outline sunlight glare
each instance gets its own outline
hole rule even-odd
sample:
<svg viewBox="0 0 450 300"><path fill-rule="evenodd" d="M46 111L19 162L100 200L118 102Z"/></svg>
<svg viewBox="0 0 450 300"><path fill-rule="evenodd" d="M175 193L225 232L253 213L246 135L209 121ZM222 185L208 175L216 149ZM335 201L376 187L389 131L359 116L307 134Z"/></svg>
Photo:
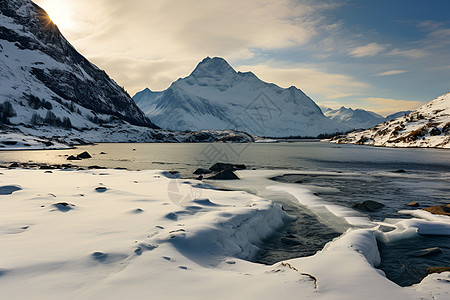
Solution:
<svg viewBox="0 0 450 300"><path fill-rule="evenodd" d="M71 18L71 11L68 5L67 1L59 0L46 0L40 2L41 7L47 12L53 22L61 29L70 29L73 25Z"/></svg>

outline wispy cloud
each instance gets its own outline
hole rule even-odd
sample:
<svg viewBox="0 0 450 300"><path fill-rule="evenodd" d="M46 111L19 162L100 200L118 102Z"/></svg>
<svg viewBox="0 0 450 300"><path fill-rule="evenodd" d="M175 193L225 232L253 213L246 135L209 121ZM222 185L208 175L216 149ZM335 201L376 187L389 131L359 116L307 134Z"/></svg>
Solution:
<svg viewBox="0 0 450 300"><path fill-rule="evenodd" d="M391 70L387 71L376 74L376 76L386 76L402 74L408 72L407 70Z"/></svg>
<svg viewBox="0 0 450 300"><path fill-rule="evenodd" d="M261 65L254 65L240 66L238 69L242 71L252 71L263 80L269 82L273 82L283 87L288 87L293 85L301 89L315 100L322 99L331 99L344 98L357 95L365 88L371 85L344 74L331 73L311 66L294 66L287 68L272 67L268 65Z"/></svg>
<svg viewBox="0 0 450 300"><path fill-rule="evenodd" d="M394 99L373 97L368 97L366 98L362 98L363 106L368 109L376 112L383 115L386 115L400 111L409 110L413 110L425 104L427 101L421 102L423 101L411 101Z"/></svg>
<svg viewBox="0 0 450 300"><path fill-rule="evenodd" d="M217 1L195 0L154 0L150 1L134 0L65 0L65 4L73 8L72 15L77 26L74 30L64 30L67 37L84 55L98 63L134 93L138 83L143 87L149 85L161 88L164 74L156 76L144 73L151 69L153 73L171 73L166 70L153 68L155 61L160 61L162 68L168 60L183 65L177 68L181 72L170 81L165 82L165 88L174 80L192 69L192 60L198 61L207 56L222 56L229 60L253 58L256 50L275 50L306 45L317 33L320 21L319 12L331 6L308 1L286 0L251 0L245 1L237 0ZM122 74L123 70L132 70L136 74ZM143 63L143 68L134 68L138 63ZM45 4L46 0L37 0L38 4ZM133 66L123 66L125 60Z"/></svg>
<svg viewBox="0 0 450 300"><path fill-rule="evenodd" d="M388 55L397 56L401 56L413 59L419 59L424 57L428 55L428 53L426 50L422 49L414 49L404 50L397 48L394 49L388 53Z"/></svg>
<svg viewBox="0 0 450 300"><path fill-rule="evenodd" d="M369 45L357 47L350 51L349 54L355 57L372 57L377 55L384 51L385 51L386 47L387 46L376 43L370 43Z"/></svg>

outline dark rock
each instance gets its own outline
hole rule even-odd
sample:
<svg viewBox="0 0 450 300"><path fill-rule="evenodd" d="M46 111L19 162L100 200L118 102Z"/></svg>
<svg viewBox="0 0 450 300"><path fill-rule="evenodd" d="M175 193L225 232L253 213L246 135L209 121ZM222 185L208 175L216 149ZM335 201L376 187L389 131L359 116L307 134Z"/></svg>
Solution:
<svg viewBox="0 0 450 300"><path fill-rule="evenodd" d="M398 170L393 171L391 172L398 173L406 173L406 171L402 169L400 169Z"/></svg>
<svg viewBox="0 0 450 300"><path fill-rule="evenodd" d="M427 274L440 273L450 271L450 267L431 267L427 268Z"/></svg>
<svg viewBox="0 0 450 300"><path fill-rule="evenodd" d="M83 152L77 155L78 158L81 159L88 159L93 157L86 151Z"/></svg>
<svg viewBox="0 0 450 300"><path fill-rule="evenodd" d="M444 126L443 125L442 133L445 135L450 135L450 122L448 123Z"/></svg>
<svg viewBox="0 0 450 300"><path fill-rule="evenodd" d="M15 145L19 142L15 141L1 141L2 144L7 145Z"/></svg>
<svg viewBox="0 0 450 300"><path fill-rule="evenodd" d="M438 247L433 247L431 248L423 249L416 251L412 252L411 255L416 257L420 257L429 255L433 254L442 253L442 249Z"/></svg>
<svg viewBox="0 0 450 300"><path fill-rule="evenodd" d="M170 174L175 175L179 174L179 171L169 171Z"/></svg>
<svg viewBox="0 0 450 300"><path fill-rule="evenodd" d="M359 210L369 212L374 212L384 207L385 205L381 203L375 201L369 200L363 202L354 204L353 207Z"/></svg>
<svg viewBox="0 0 450 300"><path fill-rule="evenodd" d="M247 168L244 164L233 164L233 166L235 169L236 170L243 170Z"/></svg>
<svg viewBox="0 0 450 300"><path fill-rule="evenodd" d="M230 180L241 179L232 171L234 170L226 169L211 177L210 177L206 179L223 180Z"/></svg>
<svg viewBox="0 0 450 300"><path fill-rule="evenodd" d="M441 135L441 131L436 127L432 127L430 131L429 132L431 136L437 136Z"/></svg>
<svg viewBox="0 0 450 300"><path fill-rule="evenodd" d="M67 160L81 160L81 158L76 157L72 155L71 154L68 158L67 156Z"/></svg>
<svg viewBox="0 0 450 300"><path fill-rule="evenodd" d="M419 207L420 205L418 202L414 201L412 203L411 201L408 205L407 203L407 206L415 207Z"/></svg>
<svg viewBox="0 0 450 300"><path fill-rule="evenodd" d="M56 169L54 166L42 165L38 168L41 170L51 170Z"/></svg>
<svg viewBox="0 0 450 300"><path fill-rule="evenodd" d="M203 180L204 176L203 178L203 175L200 175L194 179L199 180Z"/></svg>
<svg viewBox="0 0 450 300"><path fill-rule="evenodd" d="M220 172L226 170L234 170L233 165L228 163L222 163L218 162L209 168L210 171L216 172Z"/></svg>
<svg viewBox="0 0 450 300"><path fill-rule="evenodd" d="M241 170L246 169L246 166L243 164L238 164L222 163L218 162L208 169L214 172L218 172L226 170L233 170L231 171L237 170Z"/></svg>
<svg viewBox="0 0 450 300"><path fill-rule="evenodd" d="M100 155L105 155L107 153L103 152L100 152Z"/></svg>
<svg viewBox="0 0 450 300"><path fill-rule="evenodd" d="M54 173L52 171L48 170L43 173Z"/></svg>
<svg viewBox="0 0 450 300"><path fill-rule="evenodd" d="M16 168L20 167L19 163L15 162L11 164L10 163L9 168Z"/></svg>
<svg viewBox="0 0 450 300"><path fill-rule="evenodd" d="M441 215L445 215L450 216L450 204L446 204L448 205L438 205L426 208L424 208L424 210L429 212L433 214Z"/></svg>
<svg viewBox="0 0 450 300"><path fill-rule="evenodd" d="M209 174L213 172L214 171L208 170L210 169L199 168L192 173L196 175Z"/></svg>
<svg viewBox="0 0 450 300"><path fill-rule="evenodd" d="M88 169L106 169L106 167L96 166L98 165L91 165L93 166L88 166Z"/></svg>
<svg viewBox="0 0 450 300"><path fill-rule="evenodd" d="M300 180L299 180L294 182L297 184L300 184L304 182Z"/></svg>

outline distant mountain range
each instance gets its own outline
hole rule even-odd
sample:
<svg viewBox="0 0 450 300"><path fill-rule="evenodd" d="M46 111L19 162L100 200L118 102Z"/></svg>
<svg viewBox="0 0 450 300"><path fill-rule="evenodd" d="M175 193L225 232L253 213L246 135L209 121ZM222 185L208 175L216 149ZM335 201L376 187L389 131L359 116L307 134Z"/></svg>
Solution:
<svg viewBox="0 0 450 300"><path fill-rule="evenodd" d="M402 117L380 124L368 130L357 132L353 132L343 136L338 136L332 139L331 142L338 143L348 143L378 146L399 147L425 147L450 148L450 92L440 97Z"/></svg>
<svg viewBox="0 0 450 300"><path fill-rule="evenodd" d="M348 131L350 128L333 120L327 119L313 100L296 87L282 88L274 84L261 81L257 76L250 72L236 72L224 59L216 57L212 58L208 57L198 64L194 71L188 76L174 81L166 91L156 92L146 89L136 94L133 98L139 107L161 128L183 131L190 130L213 129L219 130L226 129L235 129L247 132L254 135L275 137L298 136L316 136L320 134Z"/></svg>
<svg viewBox="0 0 450 300"><path fill-rule="evenodd" d="M369 111L362 109L357 109L347 108L343 106L339 109L332 110L334 109L329 108L324 111L324 115L331 119L336 121L353 129L367 129L372 127L376 125L405 115L410 113L412 111L406 111L398 112L394 114L387 116L386 118L374 112Z"/></svg>
<svg viewBox="0 0 450 300"><path fill-rule="evenodd" d="M312 99L295 87L284 89L274 84L263 82L250 72L243 73L237 72L222 58L216 57L212 58L208 57L198 64L194 71L189 76L176 80L167 90L155 92L147 88L135 94L133 99L146 115L162 128L183 131L209 129L223 129L230 128L248 132L254 135L275 137L298 136L314 136L339 132L345 132L355 129L366 129L395 118L410 113L410 111L401 112L385 117L368 110L347 108L343 106L339 109L319 108Z"/></svg>
<svg viewBox="0 0 450 300"><path fill-rule="evenodd" d="M2 134L18 131L36 136L56 138L63 142L78 143L82 141L93 142L123 142L138 141L142 142L165 141L175 142L180 141L191 141L242 140L253 140L248 134L228 132L206 132L183 134L159 130L141 110L122 87L121 87L104 72L84 58L63 36L44 10L29 0L1 0L0 5L0 125L3 129Z"/></svg>

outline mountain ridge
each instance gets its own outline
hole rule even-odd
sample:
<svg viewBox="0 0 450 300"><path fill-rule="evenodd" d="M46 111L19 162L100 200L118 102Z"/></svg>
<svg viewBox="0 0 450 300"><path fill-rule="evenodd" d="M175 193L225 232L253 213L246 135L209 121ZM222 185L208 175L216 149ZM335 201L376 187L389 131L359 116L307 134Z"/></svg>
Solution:
<svg viewBox="0 0 450 300"><path fill-rule="evenodd" d="M0 7L2 13L0 22L1 46L0 58L2 62L2 91L9 90L10 95L3 93L3 97L12 102L27 100L27 94L40 98L57 106L62 105L54 102L70 101L96 113L103 114L141 126L156 127L140 110L125 91L103 71L83 57L63 36L44 10L33 2L26 0L3 0ZM67 118L71 118L70 114L62 112ZM21 86L14 88L17 82L21 82Z"/></svg>
<svg viewBox="0 0 450 300"><path fill-rule="evenodd" d="M333 133L350 129L326 118L316 103L299 89L292 87L285 89L274 84L261 81L253 72L237 72L223 58L215 57L207 57L201 61L187 77L176 80L164 91L156 97L154 93L150 94L146 102L139 93L133 97L137 103L154 122L163 128L174 130L233 129L244 131L254 135L278 137L285 136L316 136L323 133Z"/></svg>
<svg viewBox="0 0 450 300"><path fill-rule="evenodd" d="M340 123L348 126L353 129L365 129L370 128L387 120L382 116L373 112L362 109L358 109L346 108L344 105L339 108L334 110L329 108L324 113L325 116Z"/></svg>
<svg viewBox="0 0 450 300"><path fill-rule="evenodd" d="M353 132L348 134L335 137L330 140L333 143L344 143L366 145L392 147L422 147L445 148L450 148L450 92L434 99L430 102L404 116L378 125L370 129L358 132Z"/></svg>

